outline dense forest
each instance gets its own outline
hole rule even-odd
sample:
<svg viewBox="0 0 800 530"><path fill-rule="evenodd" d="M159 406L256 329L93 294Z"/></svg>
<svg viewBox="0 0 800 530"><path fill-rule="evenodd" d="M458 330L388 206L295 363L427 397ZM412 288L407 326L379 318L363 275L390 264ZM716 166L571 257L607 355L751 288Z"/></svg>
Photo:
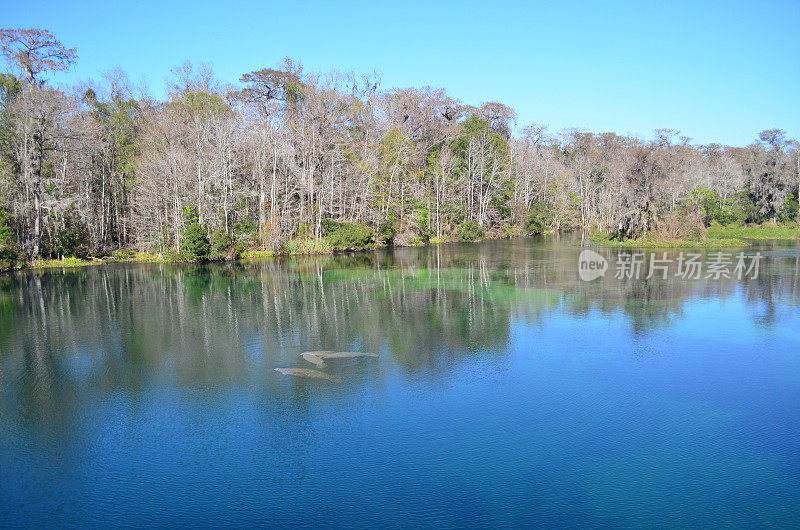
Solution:
<svg viewBox="0 0 800 530"><path fill-rule="evenodd" d="M45 29L0 29L0 49L8 64L0 79L0 260L7 262L69 256L102 257L136 250L189 259L231 257L245 248L281 252L309 252L387 244L410 245L436 240L472 240L578 228L601 229L623 240L652 232L675 238L700 235L710 223L797 222L800 148L780 130L764 130L750 146L696 145L676 131L658 128L652 140L571 129L552 134L542 125L517 126L514 110L496 101L470 106L433 87L381 89L378 74L309 73L295 60L241 75L238 86L223 83L204 65L183 64L172 71L165 101L157 101L119 70L75 87L56 87L47 81L50 73L68 70L78 55Z"/></svg>

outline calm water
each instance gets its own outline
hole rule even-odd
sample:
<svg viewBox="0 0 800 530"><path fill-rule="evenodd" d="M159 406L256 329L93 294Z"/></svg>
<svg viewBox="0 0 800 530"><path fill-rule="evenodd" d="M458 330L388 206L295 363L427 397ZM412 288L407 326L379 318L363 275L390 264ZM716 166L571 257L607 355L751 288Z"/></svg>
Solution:
<svg viewBox="0 0 800 530"><path fill-rule="evenodd" d="M591 284L578 280L578 244L572 239L452 245L379 253L222 266L127 265L0 276L0 525L123 525L467 526L539 524L552 527L601 526L800 526L800 251L795 243L765 244L759 279L615 279L613 269ZM305 350L366 351L379 357L331 360L324 370L340 382L292 377L273 371L277 367L314 367L298 356ZM599 250L612 261L618 251Z"/></svg>

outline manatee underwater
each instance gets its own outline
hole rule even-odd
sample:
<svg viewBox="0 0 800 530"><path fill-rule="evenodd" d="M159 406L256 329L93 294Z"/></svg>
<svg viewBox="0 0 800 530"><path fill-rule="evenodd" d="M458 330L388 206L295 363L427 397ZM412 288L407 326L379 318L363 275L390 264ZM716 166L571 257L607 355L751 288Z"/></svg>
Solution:
<svg viewBox="0 0 800 530"><path fill-rule="evenodd" d="M320 367L325 367L326 365L321 355L331 354L336 352L330 351L309 351L301 354L301 357L305 360Z"/></svg>
<svg viewBox="0 0 800 530"><path fill-rule="evenodd" d="M346 352L324 351L309 351L301 354L301 357L305 360L320 367L326 367L325 359L336 359L362 357L377 357L377 355L373 353L357 352Z"/></svg>
<svg viewBox="0 0 800 530"><path fill-rule="evenodd" d="M306 368L275 368L274 370L285 375L289 375L298 377L315 378L325 379L332 382L339 382L339 379L324 372L318 370Z"/></svg>

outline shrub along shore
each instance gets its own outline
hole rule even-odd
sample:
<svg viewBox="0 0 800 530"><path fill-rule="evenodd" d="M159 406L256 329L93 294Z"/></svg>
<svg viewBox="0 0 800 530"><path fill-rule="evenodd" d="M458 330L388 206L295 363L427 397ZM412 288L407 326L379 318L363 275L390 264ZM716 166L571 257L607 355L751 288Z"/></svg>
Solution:
<svg viewBox="0 0 800 530"><path fill-rule="evenodd" d="M392 226L383 226L378 232L364 224L328 221L323 222L325 235L315 239L310 232L283 242L277 250L271 250L247 248L245 242L237 239L234 235L220 231L212 232L209 238L205 228L199 222L191 209L185 213L188 219L182 238L181 252L166 252L158 254L132 250L115 251L105 256L83 258L71 256L54 259L42 259L30 262L19 261L0 270L28 268L34 269L89 266L110 263L183 263L233 261L243 259L263 259L281 255L317 255L345 251L364 251L393 246L421 246L427 244L440 244L448 241L435 238L419 238L399 244L394 238L395 232ZM467 221L457 230L452 242L474 242L485 238L486 232L476 223Z"/></svg>
<svg viewBox="0 0 800 530"><path fill-rule="evenodd" d="M209 238L202 229L198 229L193 223L188 224L184 238L186 245L180 253L157 254L137 251L116 251L104 257L46 259L29 262L21 262L1 270L85 267L110 263L187 263L266 259L284 255L316 255L347 251L366 251L393 246L417 246L450 242L470 242L498 238L481 231L479 227L466 223L458 230L458 237L447 241L434 238L399 245L391 239L391 230L384 229L382 233L377 233L368 226L351 223L328 223L325 228L326 235L318 239L308 236L287 240L279 250L246 249L229 234L214 234ZM649 232L638 239L616 239L613 234L598 232L589 237L592 244L599 246L611 246L627 248L738 248L750 245L749 240L787 240L800 238L800 228L796 223L782 224L765 223L761 225L724 225L713 223L708 227L704 237L683 239L667 238L655 231ZM512 234L505 237L514 237L520 234Z"/></svg>
<svg viewBox="0 0 800 530"><path fill-rule="evenodd" d="M793 240L800 239L800 228L797 223L792 222L784 224L773 223L769 222L761 224L743 225L739 224L723 225L717 222L712 222L708 227L684 237L672 237L667 233L656 230L648 232L636 239L626 239L615 237L614 233L597 232L589 238L595 245L635 248L724 248L745 247L751 244L748 240Z"/></svg>

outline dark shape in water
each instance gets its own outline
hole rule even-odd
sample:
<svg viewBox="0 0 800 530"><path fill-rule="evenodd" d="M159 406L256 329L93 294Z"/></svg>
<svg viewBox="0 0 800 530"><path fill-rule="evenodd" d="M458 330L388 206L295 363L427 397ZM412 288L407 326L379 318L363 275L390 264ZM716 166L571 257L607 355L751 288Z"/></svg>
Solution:
<svg viewBox="0 0 800 530"><path fill-rule="evenodd" d="M360 357L377 357L377 355L373 353L353 352L316 351L302 352L301 357L305 360L320 367L326 367L325 359L351 358Z"/></svg>
<svg viewBox="0 0 800 530"><path fill-rule="evenodd" d="M297 377L316 378L325 379L332 382L339 382L339 379L324 372L317 370L305 368L275 368L274 370L286 375L297 376Z"/></svg>
<svg viewBox="0 0 800 530"><path fill-rule="evenodd" d="M309 352L306 352L300 355L305 360L319 367L325 367L326 365L323 359Z"/></svg>

